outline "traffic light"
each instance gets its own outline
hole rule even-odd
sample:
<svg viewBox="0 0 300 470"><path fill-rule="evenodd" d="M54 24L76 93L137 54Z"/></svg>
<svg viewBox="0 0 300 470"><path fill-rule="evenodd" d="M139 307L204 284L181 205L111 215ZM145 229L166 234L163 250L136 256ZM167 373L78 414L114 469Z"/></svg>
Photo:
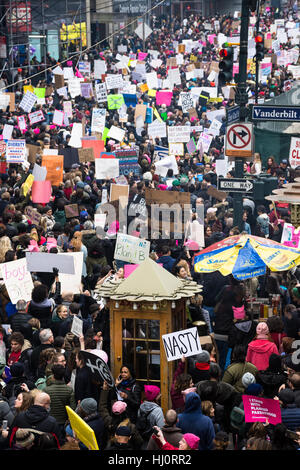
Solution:
<svg viewBox="0 0 300 470"><path fill-rule="evenodd" d="M219 53L221 59L219 63L219 83L221 86L231 82L233 74L233 66L234 54L233 47L227 46L227 44L225 43Z"/></svg>
<svg viewBox="0 0 300 470"><path fill-rule="evenodd" d="M257 33L255 37L256 49L256 59L257 61L261 61L264 57L264 35L261 33Z"/></svg>

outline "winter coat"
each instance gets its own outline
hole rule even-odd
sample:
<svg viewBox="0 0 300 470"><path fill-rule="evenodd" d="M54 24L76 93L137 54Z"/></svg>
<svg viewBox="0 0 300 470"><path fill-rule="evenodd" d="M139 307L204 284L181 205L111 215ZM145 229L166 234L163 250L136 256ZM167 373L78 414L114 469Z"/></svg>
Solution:
<svg viewBox="0 0 300 470"><path fill-rule="evenodd" d="M91 375L88 367L84 365L84 367L76 369L76 375L74 389L76 404L79 400L81 401L86 398L94 398L98 403L100 394L99 385L98 385L92 381Z"/></svg>
<svg viewBox="0 0 300 470"><path fill-rule="evenodd" d="M269 359L270 355L274 353L278 355L278 350L274 342L264 339L256 339L249 343L247 352L246 361L250 362L256 366L258 370L264 370L268 368L269 364Z"/></svg>
<svg viewBox="0 0 300 470"><path fill-rule="evenodd" d="M293 404L288 404L283 408L281 408L281 414L282 422L287 428L288 429L295 432L298 427L299 429L300 425L300 410L295 403L291 403Z"/></svg>
<svg viewBox="0 0 300 470"><path fill-rule="evenodd" d="M117 387L118 392L123 392L127 394L127 396L124 400L127 405L127 413L129 418L132 423L136 423L137 418L137 414L141 403L141 388L136 382L134 378L127 381L122 381Z"/></svg>
<svg viewBox="0 0 300 470"><path fill-rule="evenodd" d="M244 393L245 388L242 382L242 378L245 373L250 372L255 376L258 372L257 368L252 364L248 362L242 363L235 362L230 364L226 370L225 369L224 375L222 379L222 382L232 385L238 393Z"/></svg>
<svg viewBox="0 0 300 470"><path fill-rule="evenodd" d="M99 413L97 412L96 412L84 418L84 420L93 430L98 444L99 450L103 450L105 449L107 437L106 436L104 424L102 419ZM81 443L80 442L79 446L84 449L87 447Z"/></svg>
<svg viewBox="0 0 300 470"><path fill-rule="evenodd" d="M22 377L12 377L2 392L5 397L9 400L12 399L14 400L21 391L21 384L24 383L28 386L29 390L35 389L35 385L33 381L27 380L25 376L20 376Z"/></svg>
<svg viewBox="0 0 300 470"><path fill-rule="evenodd" d="M157 403L148 401L144 401L141 405L138 411L137 420L137 425L138 427L139 419L141 413L145 414L149 413L147 416L147 423L149 423L149 428L152 428L153 426L157 426L161 428L165 425L164 416L162 409Z"/></svg>
<svg viewBox="0 0 300 470"><path fill-rule="evenodd" d="M228 346L233 349L235 345L240 344L246 346L252 341L256 334L256 325L254 321L248 320L243 320L241 321L236 321L232 326L229 333L228 338Z"/></svg>
<svg viewBox="0 0 300 470"><path fill-rule="evenodd" d="M27 313L18 313L17 311L17 313L10 317L10 322L11 328L13 332L21 332L23 333L22 329L26 329L28 325L28 322L32 317L33 316Z"/></svg>
<svg viewBox="0 0 300 470"><path fill-rule="evenodd" d="M286 384L287 380L287 376L282 372L273 372L268 369L266 370L259 371L256 377L256 382L262 386L264 390L264 396L267 397L272 398L278 394L279 389L281 385Z"/></svg>
<svg viewBox="0 0 300 470"><path fill-rule="evenodd" d="M171 272L175 262L175 259L170 256L161 256L160 258L156 260L156 262L162 264L164 268Z"/></svg>
<svg viewBox="0 0 300 470"><path fill-rule="evenodd" d="M199 446L199 450L208 450L212 449L213 445L213 440L215 436L215 432L212 420L208 416L203 415L201 405L201 399L197 393L190 393L186 396L185 403L185 409L183 413L178 415L178 421L177 426L181 429L183 434L187 433L191 433L197 435L200 439Z"/></svg>
<svg viewBox="0 0 300 470"><path fill-rule="evenodd" d="M114 420L113 416L109 413L108 408L109 390L102 390L100 395L99 406L99 413L104 423L105 428L108 432L108 438L113 439L114 437ZM125 425L129 427L131 431L131 440L130 440L132 447L136 450L140 450L143 444L143 440L136 428L135 424L131 423L129 418L124 421L118 423L117 427L121 425Z"/></svg>
<svg viewBox="0 0 300 470"><path fill-rule="evenodd" d="M64 444L65 441L61 433L60 427L57 422L53 417L49 415L48 411L43 407L38 405L32 405L28 410L19 413L15 418L12 424L8 435L10 446L11 447L14 440L15 434L18 428L31 428L40 431L54 434L60 445Z"/></svg>
<svg viewBox="0 0 300 470"><path fill-rule="evenodd" d="M4 396L0 395L0 422L2 423L3 420L7 420L8 422L8 427L10 427L14 419L14 415L9 404L7 399Z"/></svg>
<svg viewBox="0 0 300 470"><path fill-rule="evenodd" d="M58 209L54 214L55 223L60 223L63 228L66 223L66 219L65 212L64 210L59 211Z"/></svg>
<svg viewBox="0 0 300 470"><path fill-rule="evenodd" d="M185 365L186 364L181 361L180 361L176 370L174 373L173 379L173 383L172 383L170 392L172 403L172 409L176 410L177 411L182 411L184 408L184 398L182 392L175 389L175 384L178 377L180 375L185 372L184 371L185 369Z"/></svg>
<svg viewBox="0 0 300 470"><path fill-rule="evenodd" d="M166 425L161 428L162 432L166 441L171 445L177 448L178 448L180 440L182 439L183 435L180 428L175 425L171 426ZM159 450L159 447L155 440L151 437L149 440L148 445L146 450L152 451L157 450Z"/></svg>
<svg viewBox="0 0 300 470"><path fill-rule="evenodd" d="M50 385L45 387L44 392L48 394L51 398L51 402L50 415L54 417L59 424L63 424L67 421L68 417L65 406L68 406L73 409L75 409L76 405L74 393L71 387L65 384L64 380L54 380Z"/></svg>

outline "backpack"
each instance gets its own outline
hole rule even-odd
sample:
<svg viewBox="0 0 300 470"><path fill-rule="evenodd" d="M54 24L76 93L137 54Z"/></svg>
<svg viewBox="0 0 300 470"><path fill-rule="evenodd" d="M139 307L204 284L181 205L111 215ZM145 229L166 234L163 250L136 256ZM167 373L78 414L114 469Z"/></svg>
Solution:
<svg viewBox="0 0 300 470"><path fill-rule="evenodd" d="M238 406L234 406L230 414L230 424L233 430L239 434L243 435L246 426L245 417L245 413L243 409Z"/></svg>
<svg viewBox="0 0 300 470"><path fill-rule="evenodd" d="M143 412L141 409L140 412L138 416L136 424L136 428L139 433L143 439L144 441L148 441L152 434L153 433L152 428L148 420L148 417L153 410L147 411L149 412Z"/></svg>

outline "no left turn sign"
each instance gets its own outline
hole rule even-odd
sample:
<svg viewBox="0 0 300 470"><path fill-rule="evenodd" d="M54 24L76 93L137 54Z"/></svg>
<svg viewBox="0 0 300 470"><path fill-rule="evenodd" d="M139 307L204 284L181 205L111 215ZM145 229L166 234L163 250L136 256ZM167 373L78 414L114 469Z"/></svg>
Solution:
<svg viewBox="0 0 300 470"><path fill-rule="evenodd" d="M252 156L253 148L253 125L244 123L235 123L227 127L226 135L225 154L229 156L244 157L248 157Z"/></svg>

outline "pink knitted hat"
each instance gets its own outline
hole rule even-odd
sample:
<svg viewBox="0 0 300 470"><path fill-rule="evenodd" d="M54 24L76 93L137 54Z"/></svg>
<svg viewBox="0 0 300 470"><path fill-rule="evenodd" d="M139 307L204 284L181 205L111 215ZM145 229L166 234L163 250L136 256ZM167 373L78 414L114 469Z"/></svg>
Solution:
<svg viewBox="0 0 300 470"><path fill-rule="evenodd" d="M155 400L155 399L160 393L160 388L156 386L149 385L145 385L144 388L145 392L145 396L146 400L151 401Z"/></svg>
<svg viewBox="0 0 300 470"><path fill-rule="evenodd" d="M234 307L233 305L232 310L233 308L234 318L237 319L244 319L245 315L245 311L244 306L238 307Z"/></svg>
<svg viewBox="0 0 300 470"><path fill-rule="evenodd" d="M187 433L183 435L184 440L186 441L189 447L193 450L197 450L199 445L200 438L194 434L190 433Z"/></svg>
<svg viewBox="0 0 300 470"><path fill-rule="evenodd" d="M269 330L268 326L265 322L261 322L257 325L256 330L257 339L268 339Z"/></svg>
<svg viewBox="0 0 300 470"><path fill-rule="evenodd" d="M123 401L117 401L113 404L112 408L112 412L115 414L121 414L126 410L127 406L127 404Z"/></svg>

